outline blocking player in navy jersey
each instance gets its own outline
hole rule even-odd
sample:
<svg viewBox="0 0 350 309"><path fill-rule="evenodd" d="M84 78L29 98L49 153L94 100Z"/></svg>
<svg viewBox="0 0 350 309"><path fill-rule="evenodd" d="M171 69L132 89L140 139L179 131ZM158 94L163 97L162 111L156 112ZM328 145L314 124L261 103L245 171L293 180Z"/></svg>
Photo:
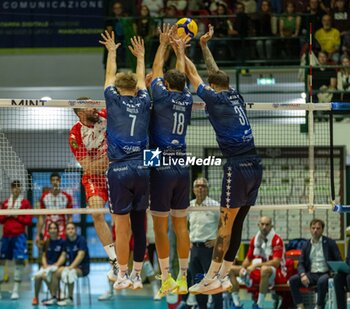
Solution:
<svg viewBox="0 0 350 309"><path fill-rule="evenodd" d="M240 245L243 222L249 210L255 203L262 177L262 167L260 158L256 153L253 135L247 116L242 96L234 89L229 86L229 76L218 68L207 45L215 30L211 25L208 32L199 39L208 72L208 85L203 82L191 60L186 57L186 73L199 97L205 102L210 121L215 131L217 141L223 155L227 160L224 166L224 174L222 186L220 217L218 233L209 270L201 282L193 286L188 290L192 293L215 293L230 289L232 285L229 279L228 274Z"/></svg>
<svg viewBox="0 0 350 309"><path fill-rule="evenodd" d="M143 287L140 275L146 248L146 238L144 226L146 211L149 201L149 169L143 165L143 152L148 143L148 132L150 109L150 98L145 85L144 42L140 37L134 37L131 41L130 51L137 59L136 74L129 72L117 73L116 56L116 51L120 44L115 45L114 34L105 33L101 35L104 41L100 41L108 50L105 86L105 95L107 111L107 154L110 162L107 174L107 185L109 197L109 204L115 226L116 238L116 250L119 267L118 277L113 288L117 290L131 287L135 289ZM128 272L129 244L131 229L134 236L134 258L133 269L129 278Z"/></svg>
<svg viewBox="0 0 350 309"><path fill-rule="evenodd" d="M189 205L189 166L175 164L170 166L151 167L151 203L150 207L152 214L154 226L156 247L161 271L162 283L158 296L162 297L173 291L179 294L187 294L187 278L188 260L190 245L187 223L187 209ZM155 57L152 69L153 79L151 86L153 101L153 107L150 125L150 148L162 151L162 156L176 158L185 157L186 147L186 130L190 120L193 100L190 91L185 87L186 77L184 73L185 65L185 57L184 50L186 42L178 39L170 41L170 37L174 37L177 28L166 24L160 32L160 44ZM176 282L169 272L169 262L170 248L168 234L168 218L170 212L177 243L177 251L179 259L179 272ZM163 69L165 54L170 42L177 57L176 69L170 70L163 74Z"/></svg>

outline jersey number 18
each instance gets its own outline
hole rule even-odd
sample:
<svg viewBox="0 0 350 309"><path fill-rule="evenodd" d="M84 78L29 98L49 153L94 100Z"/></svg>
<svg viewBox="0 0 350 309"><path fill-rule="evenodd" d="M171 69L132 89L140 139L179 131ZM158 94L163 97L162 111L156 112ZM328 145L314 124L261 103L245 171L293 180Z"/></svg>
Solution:
<svg viewBox="0 0 350 309"><path fill-rule="evenodd" d="M180 135L183 134L185 125L185 117L183 113L178 112L174 112L173 115L173 127L172 134L176 134Z"/></svg>

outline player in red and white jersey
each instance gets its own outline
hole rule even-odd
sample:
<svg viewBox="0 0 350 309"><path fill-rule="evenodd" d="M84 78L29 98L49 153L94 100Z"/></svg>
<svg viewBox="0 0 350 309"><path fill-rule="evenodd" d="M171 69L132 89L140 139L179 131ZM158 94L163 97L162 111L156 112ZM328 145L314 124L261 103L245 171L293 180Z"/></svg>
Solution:
<svg viewBox="0 0 350 309"><path fill-rule="evenodd" d="M15 259L14 281L14 285L11 296L11 300L19 299L19 287L22 277L25 262L28 258L26 227L32 223L32 216L28 215L14 215L0 215L0 224L3 224L3 234L1 239L0 260L0 288L4 278L4 271L5 261ZM20 181L16 180L11 183L11 196L1 204L1 209L31 209L30 203L21 193L21 185ZM0 300L1 298L1 288L0 290Z"/></svg>
<svg viewBox="0 0 350 309"><path fill-rule="evenodd" d="M52 187L48 192L43 193L40 199L40 209L61 209L72 208L72 196L66 192L65 192L60 189L61 177L58 173L52 173L50 176L50 180ZM52 222L56 222L59 227L59 236L64 239L66 238L65 233L65 227L67 222L72 220L72 215L57 214L59 215L51 214L52 215L39 216L37 227L36 243L39 244L40 238L40 233L42 233L44 242L49 236L48 226Z"/></svg>
<svg viewBox="0 0 350 309"><path fill-rule="evenodd" d="M75 108L74 111L79 118L79 120L70 130L69 142L71 150L83 169L82 185L84 185L88 207L93 208L103 208L108 200L108 196L105 173L108 166L106 134L107 117L105 108L100 111L94 108ZM106 222L103 214L92 214L94 225L100 240L109 258L112 268L107 275L110 280L115 281L118 272L116 254L113 240L110 228ZM83 97L77 100L89 100L89 98Z"/></svg>
<svg viewBox="0 0 350 309"><path fill-rule="evenodd" d="M259 293L257 302L253 307L257 309L263 308L266 294L268 291L269 287L273 287L276 284L283 284L287 282L287 273L284 244L282 238L274 231L271 218L264 216L260 218L258 226L260 231L251 239L247 255L241 266L233 266L230 274L230 278L233 285L233 291L232 295L234 304L233 308L241 308L238 294L239 290L239 285L236 277L239 276L243 283L244 283L249 287L253 285L259 285ZM275 300L278 301L277 297Z"/></svg>

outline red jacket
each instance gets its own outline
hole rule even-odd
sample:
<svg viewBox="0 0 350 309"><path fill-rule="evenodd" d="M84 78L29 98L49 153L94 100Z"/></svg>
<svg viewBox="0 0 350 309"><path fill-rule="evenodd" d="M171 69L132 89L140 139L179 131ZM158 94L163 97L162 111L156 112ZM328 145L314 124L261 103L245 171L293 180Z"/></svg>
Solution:
<svg viewBox="0 0 350 309"><path fill-rule="evenodd" d="M30 215L19 215L15 217L16 216L10 215L12 216L6 215L0 215L0 224L4 224L3 229L3 236L6 237L13 237L17 236L26 232L25 227L26 229L26 225L30 225L32 222L32 216ZM32 208L29 201L25 199L22 199L20 209L30 209ZM8 209L8 203L9 199L8 199L3 202L1 209Z"/></svg>

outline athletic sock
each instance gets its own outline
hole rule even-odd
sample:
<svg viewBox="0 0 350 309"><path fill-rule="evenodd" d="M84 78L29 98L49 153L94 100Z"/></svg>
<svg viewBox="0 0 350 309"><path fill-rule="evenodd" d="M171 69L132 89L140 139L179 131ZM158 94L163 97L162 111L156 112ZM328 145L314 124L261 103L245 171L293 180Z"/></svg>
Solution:
<svg viewBox="0 0 350 309"><path fill-rule="evenodd" d="M218 262L211 261L211 263L208 271L206 275L207 278L212 279L217 275L220 269L222 263L218 263Z"/></svg>
<svg viewBox="0 0 350 309"><path fill-rule="evenodd" d="M229 273L233 264L233 262L224 260L221 266L219 273L219 278L222 279L226 277Z"/></svg>
<svg viewBox="0 0 350 309"><path fill-rule="evenodd" d="M111 243L111 244L104 246L104 249L108 256L110 260L110 261L112 264L117 261L116 253L115 251L115 247L114 243Z"/></svg>
<svg viewBox="0 0 350 309"><path fill-rule="evenodd" d="M263 308L265 299L265 294L259 293L258 295L258 299L257 303L260 308Z"/></svg>
<svg viewBox="0 0 350 309"><path fill-rule="evenodd" d="M181 279L183 276L187 277L188 263L188 258L179 258L179 271L177 279Z"/></svg>
<svg viewBox="0 0 350 309"><path fill-rule="evenodd" d="M241 306L240 298L239 296L239 292L237 291L233 292L232 293L232 298L234 305L238 307Z"/></svg>
<svg viewBox="0 0 350 309"><path fill-rule="evenodd" d="M163 259L159 259L159 264L161 272L161 277L162 281L166 280L168 276L169 272L170 263L169 262L169 257Z"/></svg>
<svg viewBox="0 0 350 309"><path fill-rule="evenodd" d="M125 265L119 265L119 269L118 276L119 278L123 278L128 271L128 266L127 264Z"/></svg>

